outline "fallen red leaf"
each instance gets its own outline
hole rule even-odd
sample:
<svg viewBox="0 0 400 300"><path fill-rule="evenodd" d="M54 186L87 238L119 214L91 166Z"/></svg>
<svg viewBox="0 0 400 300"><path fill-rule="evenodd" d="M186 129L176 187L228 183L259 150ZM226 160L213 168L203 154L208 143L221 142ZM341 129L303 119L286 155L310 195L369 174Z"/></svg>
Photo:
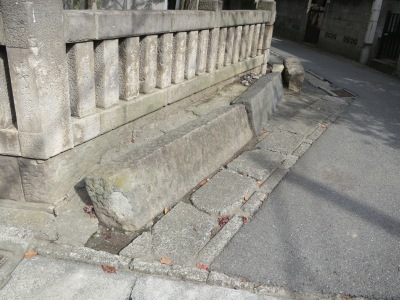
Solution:
<svg viewBox="0 0 400 300"><path fill-rule="evenodd" d="M209 270L208 266L204 264L198 264L200 263L196 264L196 266L197 268L202 270L209 271Z"/></svg>
<svg viewBox="0 0 400 300"><path fill-rule="evenodd" d="M223 227L227 222L228 224L229 218L229 216L222 216L218 218L218 222L219 226Z"/></svg>
<svg viewBox="0 0 400 300"><path fill-rule="evenodd" d="M107 231L103 233L104 239L107 240L111 239L111 232Z"/></svg>
<svg viewBox="0 0 400 300"><path fill-rule="evenodd" d="M90 217L96 217L95 211L94 210L94 206L92 205L87 205L82 209L87 213L88 213Z"/></svg>
<svg viewBox="0 0 400 300"><path fill-rule="evenodd" d="M33 257L37 255L37 252L33 250L29 251L24 254L24 257L28 259Z"/></svg>
<svg viewBox="0 0 400 300"><path fill-rule="evenodd" d="M198 184L201 186L205 185L209 180L208 178L203 180Z"/></svg>
<svg viewBox="0 0 400 300"><path fill-rule="evenodd" d="M105 271L105 272L110 274L115 273L116 273L116 268L111 266L105 265L100 266L102 267L103 271Z"/></svg>
<svg viewBox="0 0 400 300"><path fill-rule="evenodd" d="M170 265L172 263L171 259L167 258L161 258L160 261L162 264Z"/></svg>
<svg viewBox="0 0 400 300"><path fill-rule="evenodd" d="M247 223L248 219L247 217L242 217L243 223Z"/></svg>

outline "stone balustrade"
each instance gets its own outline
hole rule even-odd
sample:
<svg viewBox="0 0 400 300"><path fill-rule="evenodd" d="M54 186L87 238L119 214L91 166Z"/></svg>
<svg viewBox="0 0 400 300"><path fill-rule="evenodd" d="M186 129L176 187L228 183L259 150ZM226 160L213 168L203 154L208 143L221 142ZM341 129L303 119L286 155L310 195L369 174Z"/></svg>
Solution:
<svg viewBox="0 0 400 300"><path fill-rule="evenodd" d="M63 11L61 0L40 0L31 2L4 0L0 2L0 166L2 158L13 161L15 176L21 178L22 186L31 180L19 172L17 165L29 165L38 160L47 160L132 121L179 100L245 72L260 67L265 74L269 54L275 9L268 0L268 5L260 5L266 9L251 11L221 11L217 4L213 11L129 11L101 10ZM17 199L27 196L12 196L0 194L0 198Z"/></svg>

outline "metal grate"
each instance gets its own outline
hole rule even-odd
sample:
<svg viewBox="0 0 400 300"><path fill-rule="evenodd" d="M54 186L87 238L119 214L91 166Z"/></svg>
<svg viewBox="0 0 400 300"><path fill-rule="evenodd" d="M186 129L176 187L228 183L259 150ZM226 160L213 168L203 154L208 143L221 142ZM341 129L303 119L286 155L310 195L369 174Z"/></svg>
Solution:
<svg viewBox="0 0 400 300"><path fill-rule="evenodd" d="M340 89L338 90L333 90L332 92L338 96L338 97L345 98L351 98L356 97L356 95L352 93L345 89Z"/></svg>

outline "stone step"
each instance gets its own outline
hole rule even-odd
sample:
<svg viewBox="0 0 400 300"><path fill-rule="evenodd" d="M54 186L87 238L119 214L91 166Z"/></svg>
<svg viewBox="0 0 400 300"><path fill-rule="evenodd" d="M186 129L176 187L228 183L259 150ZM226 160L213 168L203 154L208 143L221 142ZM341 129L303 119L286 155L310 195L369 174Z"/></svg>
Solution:
<svg viewBox="0 0 400 300"><path fill-rule="evenodd" d="M190 191L204 178L215 171L251 140L253 136L244 105L236 105L217 109L210 113L167 133L156 139L135 148L131 151L104 162L85 179L86 188L94 205L96 213L100 221L108 226L128 231L135 231L140 229L150 222L167 207L172 207L186 194Z"/></svg>

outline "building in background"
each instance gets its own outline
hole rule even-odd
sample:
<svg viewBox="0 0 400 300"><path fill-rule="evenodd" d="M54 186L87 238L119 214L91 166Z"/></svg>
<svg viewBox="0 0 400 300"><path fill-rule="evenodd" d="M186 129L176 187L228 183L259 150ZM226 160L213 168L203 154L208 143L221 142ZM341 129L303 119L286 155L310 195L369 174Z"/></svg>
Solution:
<svg viewBox="0 0 400 300"><path fill-rule="evenodd" d="M351 1L345 0L278 0L277 5L277 18L274 31L275 35L302 42L312 43L323 49L380 68L384 67L389 72L394 71L399 60L400 50L400 0L355 0Z"/></svg>

